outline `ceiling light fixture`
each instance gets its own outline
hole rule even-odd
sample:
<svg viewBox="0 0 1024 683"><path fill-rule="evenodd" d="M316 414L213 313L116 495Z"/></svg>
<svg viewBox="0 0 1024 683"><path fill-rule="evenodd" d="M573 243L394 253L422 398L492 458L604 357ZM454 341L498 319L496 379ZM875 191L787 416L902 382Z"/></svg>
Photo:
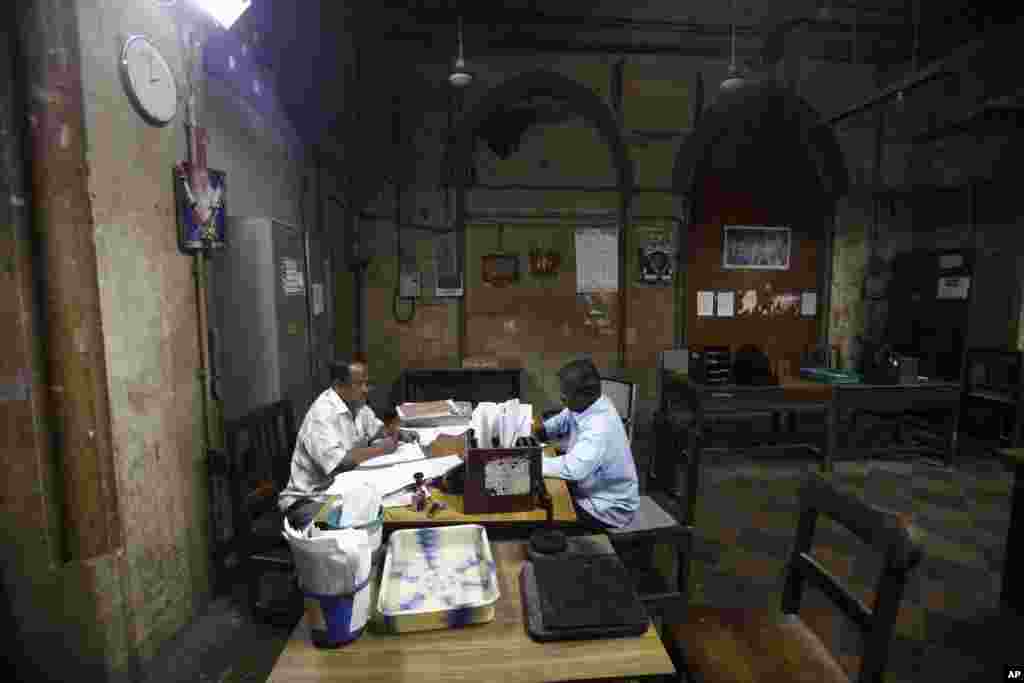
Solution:
<svg viewBox="0 0 1024 683"><path fill-rule="evenodd" d="M454 68L448 77L449 83L454 87L459 88L463 88L469 85L473 79L473 75L467 70L463 56L462 23L461 15L458 19L458 55L455 63Z"/></svg>
<svg viewBox="0 0 1024 683"><path fill-rule="evenodd" d="M732 12L731 35L731 54L729 70L726 78L721 84L721 89L727 91L735 90L743 86L745 82L743 75L737 67L735 55L735 2L731 2Z"/></svg>
<svg viewBox="0 0 1024 683"><path fill-rule="evenodd" d="M252 0L196 0L197 5L213 18L225 29L229 29L245 12L252 5Z"/></svg>

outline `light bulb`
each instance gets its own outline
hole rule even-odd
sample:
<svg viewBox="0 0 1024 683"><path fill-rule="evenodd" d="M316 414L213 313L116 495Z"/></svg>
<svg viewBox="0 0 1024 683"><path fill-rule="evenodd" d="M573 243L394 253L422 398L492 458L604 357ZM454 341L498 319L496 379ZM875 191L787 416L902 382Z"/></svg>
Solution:
<svg viewBox="0 0 1024 683"><path fill-rule="evenodd" d="M465 70L465 62L461 57L456 60L454 69L448 78L451 85L458 88L463 88L470 84L474 76Z"/></svg>

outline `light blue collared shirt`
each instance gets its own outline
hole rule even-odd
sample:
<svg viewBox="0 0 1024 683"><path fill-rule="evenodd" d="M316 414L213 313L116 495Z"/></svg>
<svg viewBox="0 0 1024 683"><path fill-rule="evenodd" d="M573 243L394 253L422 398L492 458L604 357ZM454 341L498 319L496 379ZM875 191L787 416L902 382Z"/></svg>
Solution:
<svg viewBox="0 0 1024 683"><path fill-rule="evenodd" d="M574 413L567 408L544 422L544 429L551 438L569 434L568 450L564 456L543 459L543 475L575 482L577 504L598 520L615 527L623 527L630 524L639 505L638 475L622 420L615 407L607 397L602 396L582 413Z"/></svg>

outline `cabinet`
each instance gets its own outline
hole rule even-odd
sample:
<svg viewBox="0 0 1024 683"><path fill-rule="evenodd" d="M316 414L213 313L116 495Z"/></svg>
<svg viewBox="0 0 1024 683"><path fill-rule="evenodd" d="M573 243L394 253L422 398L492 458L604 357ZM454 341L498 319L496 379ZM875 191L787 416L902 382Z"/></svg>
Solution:
<svg viewBox="0 0 1024 683"><path fill-rule="evenodd" d="M970 349L965 356L965 366L961 407L960 431L995 447L1020 447L1024 413L1024 377L1022 373L1022 356L1020 352L995 349Z"/></svg>

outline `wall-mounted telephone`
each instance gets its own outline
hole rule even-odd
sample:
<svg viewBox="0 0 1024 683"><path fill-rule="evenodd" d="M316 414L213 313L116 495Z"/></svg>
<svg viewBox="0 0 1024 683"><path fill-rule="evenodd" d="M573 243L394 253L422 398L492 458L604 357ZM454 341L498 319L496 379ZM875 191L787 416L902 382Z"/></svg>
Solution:
<svg viewBox="0 0 1024 683"><path fill-rule="evenodd" d="M420 281L421 273L410 271L408 272L401 272L400 277L399 296L402 298L418 298L420 295Z"/></svg>

